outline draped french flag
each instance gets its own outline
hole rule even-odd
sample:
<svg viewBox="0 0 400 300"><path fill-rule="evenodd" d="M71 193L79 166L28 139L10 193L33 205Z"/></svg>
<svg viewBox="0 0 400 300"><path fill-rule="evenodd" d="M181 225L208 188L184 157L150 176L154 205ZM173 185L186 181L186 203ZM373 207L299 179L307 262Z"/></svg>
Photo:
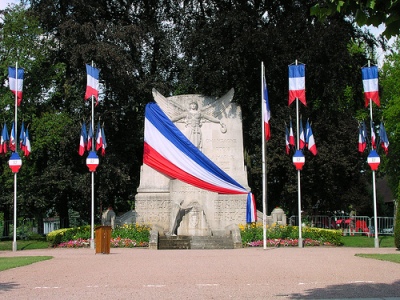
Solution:
<svg viewBox="0 0 400 300"><path fill-rule="evenodd" d="M84 121L81 127L80 140L78 152L80 156L84 156L83 155L85 152L87 145L87 134L86 125Z"/></svg>
<svg viewBox="0 0 400 300"><path fill-rule="evenodd" d="M271 115L268 96L268 91L266 82L265 75L263 75L263 101L262 110L264 121L264 128L265 138L267 141L270 140L271 136L270 129L270 124L269 122Z"/></svg>
<svg viewBox="0 0 400 300"><path fill-rule="evenodd" d="M29 156L31 152L31 145L29 133L28 129L27 127L24 135L24 147L23 151L25 156L28 157L29 157Z"/></svg>
<svg viewBox="0 0 400 300"><path fill-rule="evenodd" d="M257 214L255 198L253 194L252 193L248 193L247 199L246 212L246 222L248 223L252 223L257 222Z"/></svg>
<svg viewBox="0 0 400 300"><path fill-rule="evenodd" d="M100 121L97 126L96 135L96 151L102 148L103 143L102 132L100 125Z"/></svg>
<svg viewBox="0 0 400 300"><path fill-rule="evenodd" d="M16 148L16 140L14 121L12 124L12 128L10 134L9 145L9 149L13 152L15 152Z"/></svg>
<svg viewBox="0 0 400 300"><path fill-rule="evenodd" d="M292 120L290 120L289 136L289 145L293 147L295 147L295 140L292 124Z"/></svg>
<svg viewBox="0 0 400 300"><path fill-rule="evenodd" d="M297 98L306 106L307 106L306 102L305 91L305 67L304 63L299 65L290 65L289 68L289 101L288 105L290 106L293 101Z"/></svg>
<svg viewBox="0 0 400 300"><path fill-rule="evenodd" d="M308 121L307 123L307 129L306 129L308 137L307 138L307 145L308 149L314 156L317 155L318 152L317 149L315 142L314 136L312 130L311 125Z"/></svg>
<svg viewBox="0 0 400 300"><path fill-rule="evenodd" d="M17 99L17 106L21 106L20 105L22 101L23 91L24 69L23 68L19 68L17 69L14 67L8 67L9 85L11 91L16 95Z"/></svg>
<svg viewBox="0 0 400 300"><path fill-rule="evenodd" d="M145 116L144 139L144 147L143 162L152 168L166 175L180 180L191 185L210 191L223 194L245 194L249 193L245 188L238 183L216 165L191 143L184 135L165 114L156 103L150 103L146 105Z"/></svg>
<svg viewBox="0 0 400 300"><path fill-rule="evenodd" d="M93 136L92 122L90 120L89 130L87 136L87 140L86 147L87 151L91 151L92 150Z"/></svg>
<svg viewBox="0 0 400 300"><path fill-rule="evenodd" d="M363 67L362 70L362 78L364 91L365 101L365 107L367 107L371 99L378 106L380 106L379 90L378 83L378 70L377 66L373 66L371 67Z"/></svg>
<svg viewBox="0 0 400 300"><path fill-rule="evenodd" d="M86 100L93 96L96 98L96 103L98 103L99 85L99 69L95 68L88 64L86 64L87 76L87 85L85 95L85 100Z"/></svg>
<svg viewBox="0 0 400 300"><path fill-rule="evenodd" d="M389 141L388 138L383 122L381 122L380 125L379 131L380 139L380 143L382 148L383 148L386 155L388 154Z"/></svg>

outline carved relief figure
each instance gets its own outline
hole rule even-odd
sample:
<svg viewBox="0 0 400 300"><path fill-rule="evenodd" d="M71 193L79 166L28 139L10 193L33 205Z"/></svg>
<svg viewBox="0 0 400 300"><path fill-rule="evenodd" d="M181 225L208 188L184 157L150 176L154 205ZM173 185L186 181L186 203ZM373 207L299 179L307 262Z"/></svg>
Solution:
<svg viewBox="0 0 400 300"><path fill-rule="evenodd" d="M178 102L168 99L163 96L154 89L153 90L153 95L155 100L160 107L168 116L172 122L177 122L182 121L188 129L187 136L190 141L199 149L202 150L202 137L201 126L207 121L220 124L222 133L226 133L227 131L226 125L222 123L218 117L220 118L222 113L232 100L234 91L232 89L225 95L214 102L200 109L198 103L194 101L191 102L188 109L183 108Z"/></svg>

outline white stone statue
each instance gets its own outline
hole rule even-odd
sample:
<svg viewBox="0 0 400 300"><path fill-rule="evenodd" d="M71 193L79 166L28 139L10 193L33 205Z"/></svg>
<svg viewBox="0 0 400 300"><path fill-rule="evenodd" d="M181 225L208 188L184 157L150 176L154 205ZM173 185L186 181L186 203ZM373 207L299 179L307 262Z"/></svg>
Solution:
<svg viewBox="0 0 400 300"><path fill-rule="evenodd" d="M188 127L187 137L198 149L202 150L202 134L201 130L202 124L208 121L211 122L220 124L222 133L227 133L227 128L220 120L222 113L231 102L234 94L234 89L232 89L225 95L205 107L199 108L199 104L195 101L191 101L188 108L184 108L180 103L166 98L157 91L158 90L153 89L153 97L162 110L165 112L172 122L184 122L187 129Z"/></svg>

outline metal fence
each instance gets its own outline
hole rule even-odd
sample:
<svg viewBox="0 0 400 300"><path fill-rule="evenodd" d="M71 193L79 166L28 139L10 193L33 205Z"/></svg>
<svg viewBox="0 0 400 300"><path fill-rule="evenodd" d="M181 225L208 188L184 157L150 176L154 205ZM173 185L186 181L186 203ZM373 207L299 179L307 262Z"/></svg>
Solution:
<svg viewBox="0 0 400 300"><path fill-rule="evenodd" d="M344 236L349 234L353 235L357 234L369 236L375 234L375 222L374 217L362 216L336 216L316 215L314 216L302 216L302 222L303 226L307 226L319 228L334 229L342 229ZM392 235L394 232L394 217L377 217L378 234L383 235ZM298 216L291 216L288 220L288 224L298 226Z"/></svg>

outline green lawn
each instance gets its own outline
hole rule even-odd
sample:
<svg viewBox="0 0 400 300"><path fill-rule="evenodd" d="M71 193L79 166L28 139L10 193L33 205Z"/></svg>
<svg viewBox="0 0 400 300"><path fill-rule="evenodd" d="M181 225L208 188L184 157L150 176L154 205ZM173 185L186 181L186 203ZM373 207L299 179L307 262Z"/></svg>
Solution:
<svg viewBox="0 0 400 300"><path fill-rule="evenodd" d="M0 271L27 265L37 262L51 259L53 257L51 256L22 256L18 257L0 257Z"/></svg>
<svg viewBox="0 0 400 300"><path fill-rule="evenodd" d="M369 248L369 247L373 248L375 245L375 238L373 237L361 236L356 235L358 236L343 236L342 238L342 242L344 247L365 247ZM385 248L386 247L395 247L394 241L394 237L392 236L378 236L379 243L379 247Z"/></svg>
<svg viewBox="0 0 400 300"><path fill-rule="evenodd" d="M356 254L356 256L367 258L370 258L384 261L388 261L400 264L400 253L398 254Z"/></svg>
<svg viewBox="0 0 400 300"><path fill-rule="evenodd" d="M17 250L25 250L40 249L44 249L49 248L49 244L47 241L27 240L17 240ZM1 241L0 244L0 251L12 251L12 241Z"/></svg>

